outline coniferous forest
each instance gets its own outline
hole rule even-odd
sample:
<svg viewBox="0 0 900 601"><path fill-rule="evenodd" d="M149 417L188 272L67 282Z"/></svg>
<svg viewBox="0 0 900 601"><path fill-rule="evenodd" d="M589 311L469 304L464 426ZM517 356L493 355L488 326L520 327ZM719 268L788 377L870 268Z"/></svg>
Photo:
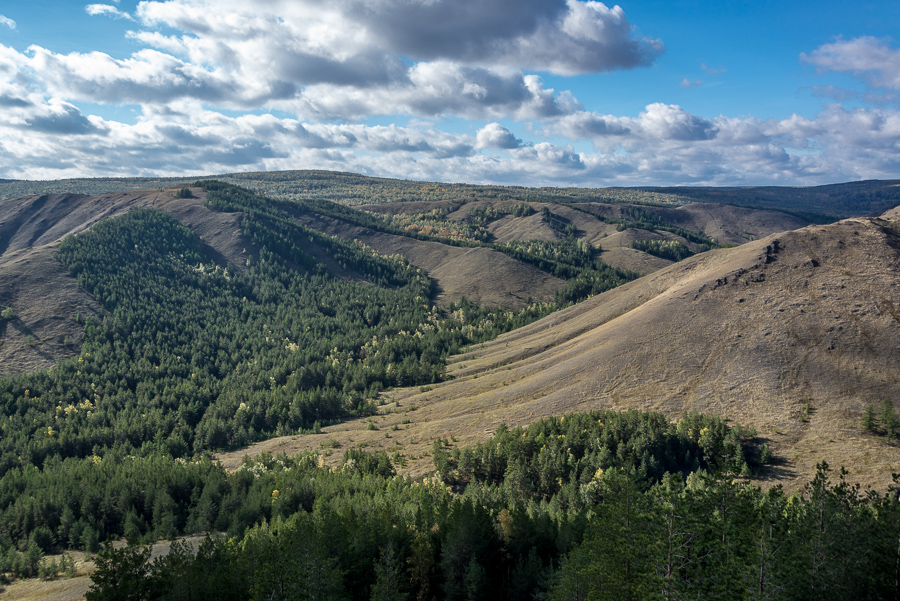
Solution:
<svg viewBox="0 0 900 601"><path fill-rule="evenodd" d="M554 301L507 312L460 302L443 311L433 304L434 282L401 257L384 257L359 244L301 226L295 215L308 210L396 233L402 231L388 220L321 201L275 201L227 184L204 181L210 209L243 214L243 233L254 245L243 266L217 264L197 237L167 213L140 208L63 241L57 257L105 310L100 318L81 318L85 341L79 354L41 373L0 378L0 574L35 575L44 554L71 548L99 552L90 599L847 599L900 599L900 505L893 491L860 491L823 463L816 478L797 494L753 486L749 480L772 457L753 432L714 417L691 414L672 422L660 414L599 412L543 420L524 429L500 427L487 442L463 449L442 438L433 444L434 477L417 481L398 475L396 457L347 448L339 467L325 467L317 455L259 457L228 474L210 454L278 435L312 433L346 418L376 413L381 390L440 381L447 356L625 281L632 276L607 267L575 242L494 246L570 282ZM198 549L177 542L170 554L151 562L146 542L208 532ZM321 260L325 255L356 277L336 278ZM103 543L122 538L137 546L116 549Z"/></svg>

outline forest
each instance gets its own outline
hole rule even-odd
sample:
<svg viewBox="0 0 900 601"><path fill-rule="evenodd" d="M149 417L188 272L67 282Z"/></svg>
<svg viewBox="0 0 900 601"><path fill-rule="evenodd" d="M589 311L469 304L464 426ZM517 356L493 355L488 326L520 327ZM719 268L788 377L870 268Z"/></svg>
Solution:
<svg viewBox="0 0 900 601"><path fill-rule="evenodd" d="M62 241L57 258L105 310L99 318L81 318L85 342L77 355L39 373L0 377L0 577L53 575L72 566L46 563L45 555L75 548L99 554L90 599L601 599L752 598L757 599L898 598L900 524L896 490L873 492L849 486L822 464L817 478L796 494L753 486L751 478L774 457L756 433L715 417L689 414L674 422L659 414L598 412L542 420L525 428L498 428L488 441L468 448L438 437L431 448L434 477L417 481L397 474L404 458L347 447L338 465L324 466L325 453L291 457L262 455L229 474L212 455L280 434L315 436L341 420L378 413L381 392L392 387L426 385L443 379L446 357L634 277L604 265L560 216L541 212L559 240L497 244L468 235L450 236L439 212L406 224L315 198L297 201L271 199L223 182L201 181L212 210L241 213L243 234L254 244L243 265L217 264L198 237L165 212L139 208ZM468 246L490 246L569 281L555 300L512 311L483 308L463 300L443 310L434 304L434 282L400 256L386 257L361 244L308 229L299 218L310 212L386 232ZM146 543L208 532L199 549L177 543L166 557L151 561ZM501 213L476 213L472 232ZM327 258L353 277L336 277L324 264ZM643 224L652 218L637 209L627 215ZM533 210L524 202L507 210L527 215ZM122 537L133 545L122 549L107 544Z"/></svg>
<svg viewBox="0 0 900 601"><path fill-rule="evenodd" d="M42 372L0 378L0 542L7 548L94 547L97 542L124 534L139 508L147 520L184 496L174 489L145 507L134 505L121 481L123 473L157 461L183 461L187 480L210 479L209 452L238 447L272 436L316 432L339 420L376 413L380 391L393 387L430 384L442 378L445 360L451 353L537 319L560 305L538 302L519 311L482 308L463 300L442 311L433 304L434 282L400 256L384 257L361 244L313 231L297 222L297 212L317 211L390 229L392 224L322 200L303 204L268 199L226 183L203 182L211 209L243 213L243 230L259 252L247 254L246 265L215 264L197 237L165 212L139 208L62 241L57 257L104 308L101 318L75 316L84 328L84 343L78 355ZM582 293L617 285L624 280L612 269L561 254L518 249L515 253L582 279L593 277ZM52 496L37 493L69 480L89 483L88 498L66 510ZM319 260L327 256L355 278L337 278ZM80 498L67 488L61 499ZM112 502L117 509L99 507Z"/></svg>
<svg viewBox="0 0 900 601"><path fill-rule="evenodd" d="M444 441L434 441L435 478L416 481L396 475L388 455L348 449L339 468L319 467L316 456L264 456L246 462L235 474L219 476L216 492L185 514L191 530L212 526L213 531L196 548L176 543L171 554L150 562L149 547L103 548L87 601L111 599L369 599L373 600L588 599L896 599L900 508L895 494L860 493L822 463L813 482L790 496L777 486L764 491L733 472L735 460L751 449L721 419L692 415L675 423L655 414L598 412L544 420L527 428L499 429L491 440L475 447L447 449ZM140 525L129 536L139 542Z"/></svg>

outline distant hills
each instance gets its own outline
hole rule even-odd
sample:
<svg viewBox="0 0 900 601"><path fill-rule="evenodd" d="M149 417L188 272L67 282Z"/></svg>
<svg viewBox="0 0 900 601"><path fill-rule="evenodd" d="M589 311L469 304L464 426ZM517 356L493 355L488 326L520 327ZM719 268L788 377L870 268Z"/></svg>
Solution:
<svg viewBox="0 0 900 601"><path fill-rule="evenodd" d="M203 179L218 179L267 195L295 200L324 199L351 206L393 202L466 200L491 198L560 203L583 202L626 203L679 206L696 202L724 204L791 212L815 223L854 216L876 216L900 203L900 180L873 180L807 187L772 186L768 187L570 188L531 188L516 186L453 184L377 178L351 173L308 170L237 173L192 177L138 178L92 178L46 181L0 180L0 200L34 194L59 193L102 194L119 191L161 188Z"/></svg>
<svg viewBox="0 0 900 601"><path fill-rule="evenodd" d="M742 206L789 211L814 220L818 215L842 218L861 215L876 216L900 204L900 180L869 180L864 181L807 187L783 187L779 186L727 188L706 187L644 188L645 191L666 195L673 195L696 202L711 202L733 204Z"/></svg>

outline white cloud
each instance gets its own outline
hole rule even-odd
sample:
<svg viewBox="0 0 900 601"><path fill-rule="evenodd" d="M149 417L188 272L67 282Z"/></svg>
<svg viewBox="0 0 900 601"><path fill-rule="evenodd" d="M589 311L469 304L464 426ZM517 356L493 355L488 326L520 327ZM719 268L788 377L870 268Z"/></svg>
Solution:
<svg viewBox="0 0 900 601"><path fill-rule="evenodd" d="M522 146L522 141L518 139L506 128L497 123L491 123L477 131L475 149L485 149L489 148L496 149L512 149Z"/></svg>
<svg viewBox="0 0 900 601"><path fill-rule="evenodd" d="M70 176L164 174L192 175L233 171L308 168L332 169L406 178L536 185L811 184L846 179L895 177L900 167L900 114L892 104L900 72L898 52L885 41L864 38L822 46L802 59L820 70L854 73L878 87L863 96L828 85L811 89L817 96L878 102L877 108L851 110L828 104L819 115L769 119L696 115L675 104L651 103L635 115L611 115L585 109L569 92L548 88L538 71L567 75L648 66L662 50L660 42L638 38L621 8L583 0L246 0L144 0L133 11L138 24L127 36L144 47L128 57L115 57L100 52L60 53L33 45L24 53L0 44L0 177L54 178ZM126 124L90 114L86 103L134 106L136 120ZM440 131L460 118L486 123L472 135ZM87 7L91 15L127 15L111 3ZM367 119L383 114L409 125L367 125ZM709 77L724 73L724 68L700 66ZM501 121L529 134L520 140ZM682 85L700 84L684 77Z"/></svg>
<svg viewBox="0 0 900 601"><path fill-rule="evenodd" d="M848 72L864 78L873 87L885 87L893 89L900 89L900 49L891 47L888 41L868 36L864 36L848 40L839 40L819 47L809 54L801 53L801 60L815 66L820 70L827 71Z"/></svg>
<svg viewBox="0 0 900 601"><path fill-rule="evenodd" d="M702 80L697 80L691 81L685 76L679 84L679 87L684 88L698 87L702 85Z"/></svg>
<svg viewBox="0 0 900 601"><path fill-rule="evenodd" d="M85 10L90 16L104 15L118 19L122 18L130 20L134 20L132 16L129 13L121 11L114 6L106 4L90 4L85 6Z"/></svg>
<svg viewBox="0 0 900 601"><path fill-rule="evenodd" d="M8 27L9 29L16 30L16 22L12 19L0 14L0 25Z"/></svg>
<svg viewBox="0 0 900 601"><path fill-rule="evenodd" d="M721 66L717 67L712 67L702 62L701 68L704 72L711 76L717 76L726 73L727 69Z"/></svg>
<svg viewBox="0 0 900 601"><path fill-rule="evenodd" d="M289 63L300 59L306 69L316 70L315 58L341 63L379 56L390 63L399 55L415 61L453 61L471 65L550 71L563 74L588 73L649 65L663 50L658 40L637 38L621 7L609 8L601 2L572 0L340 0L325 4L311 0L272 0L264 4L235 0L170 0L166 2L142 1L136 14L147 26L164 25L178 29L197 38L225 39L246 46L270 47L268 57Z"/></svg>

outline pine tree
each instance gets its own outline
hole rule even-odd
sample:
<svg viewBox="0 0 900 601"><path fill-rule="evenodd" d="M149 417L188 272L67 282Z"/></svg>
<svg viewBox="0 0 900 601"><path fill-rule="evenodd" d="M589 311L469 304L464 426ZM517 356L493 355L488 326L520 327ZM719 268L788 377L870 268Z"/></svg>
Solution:
<svg viewBox="0 0 900 601"><path fill-rule="evenodd" d="M882 428L887 436L893 436L900 425L900 421L894 408L893 404L889 399L885 399L881 410L880 421Z"/></svg>
<svg viewBox="0 0 900 601"><path fill-rule="evenodd" d="M864 411L863 416L861 422L861 426L865 431L870 432L874 432L876 425L876 419L874 409L872 406L867 406Z"/></svg>
<svg viewBox="0 0 900 601"><path fill-rule="evenodd" d="M389 545L382 549L379 560L374 566L376 577L376 581L371 590L370 601L408 601L409 595L402 590L403 578L402 566L392 546Z"/></svg>

